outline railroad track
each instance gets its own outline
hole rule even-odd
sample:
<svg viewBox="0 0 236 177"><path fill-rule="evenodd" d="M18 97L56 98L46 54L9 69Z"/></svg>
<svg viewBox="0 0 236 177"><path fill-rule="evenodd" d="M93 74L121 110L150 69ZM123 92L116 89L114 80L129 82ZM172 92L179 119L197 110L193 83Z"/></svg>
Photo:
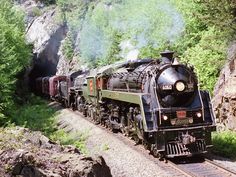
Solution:
<svg viewBox="0 0 236 177"><path fill-rule="evenodd" d="M181 171L189 176L196 177L236 177L236 172L230 170L206 158L202 158L198 157L199 158L191 158L183 160L174 160L167 162L171 165L178 170Z"/></svg>
<svg viewBox="0 0 236 177"><path fill-rule="evenodd" d="M179 160L175 160L161 161L158 159L149 154L149 152L141 145L136 145L134 141L127 137L126 137L120 133L113 133L103 126L102 125L97 125L102 129L104 130L108 133L114 136L133 149L141 153L147 158L152 161L171 175L169 176L174 176L199 177L236 177L236 172L234 172L206 158L201 157L195 158L190 158ZM67 109L84 119L94 124L94 122L91 118L87 118L83 116L80 112Z"/></svg>

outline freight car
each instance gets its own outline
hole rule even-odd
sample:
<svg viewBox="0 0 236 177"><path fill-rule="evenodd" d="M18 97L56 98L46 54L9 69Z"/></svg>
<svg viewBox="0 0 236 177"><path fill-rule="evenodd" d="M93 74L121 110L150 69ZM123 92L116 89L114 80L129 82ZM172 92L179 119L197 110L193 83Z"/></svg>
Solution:
<svg viewBox="0 0 236 177"><path fill-rule="evenodd" d="M161 53L161 58L157 60L139 60L132 62L124 62L106 66L99 69L94 69L86 72L82 72L75 77L73 84L69 84L68 79L66 83L60 82L59 89L63 88L63 84L68 86L66 90L68 104L74 108L78 108L85 116L90 117L97 123L104 125L113 131L119 131L128 136L132 136L137 143L142 143L155 156L160 157L193 156L191 155L206 153L208 148L212 146L211 139L211 132L215 130L215 119L212 107L209 93L199 89L197 78L193 68L179 63L173 58L173 52L167 51Z"/></svg>

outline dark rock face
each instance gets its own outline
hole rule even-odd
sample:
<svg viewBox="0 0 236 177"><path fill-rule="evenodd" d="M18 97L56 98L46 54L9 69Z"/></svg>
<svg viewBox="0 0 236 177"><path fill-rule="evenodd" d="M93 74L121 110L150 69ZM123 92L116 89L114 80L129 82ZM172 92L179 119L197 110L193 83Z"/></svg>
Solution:
<svg viewBox="0 0 236 177"><path fill-rule="evenodd" d="M74 57L70 60L67 59L63 53L63 43L67 35L68 29L67 25L58 18L61 15L57 7L53 5L46 7L43 3L43 1L27 0L16 0L16 5L23 10L26 14L25 19L26 27L26 38L28 42L33 45L33 52L31 66L26 70L24 84L29 85L32 91L36 90L35 89L35 78L56 75L66 75L81 68L81 66L78 62L78 58ZM79 33L77 36L76 43L79 39ZM78 53L79 48L74 51Z"/></svg>
<svg viewBox="0 0 236 177"><path fill-rule="evenodd" d="M66 25L60 24L55 23L56 9L52 9L40 16L35 18L28 27L26 35L27 37L27 41L33 44L34 45L33 54L33 59L32 66L29 72L29 78L30 78L29 82L31 85L32 90L34 88L34 84L35 78L40 77L46 76L55 75L57 71L57 66L59 59L58 52L61 45L61 41L65 38L67 29Z"/></svg>
<svg viewBox="0 0 236 177"><path fill-rule="evenodd" d="M40 77L55 75L57 71L57 66L59 59L58 51L59 51L61 45L61 41L66 37L67 33L67 28L66 24L59 20L58 19L59 14L58 9L54 6L50 6L46 8L44 4L39 1L29 0L17 0L17 4L26 14L25 19L26 27L27 25L26 32L26 38L27 42L33 45L33 52L31 66L27 70L25 74L25 83L29 83L31 90L34 90L35 84L35 78Z"/></svg>
<svg viewBox="0 0 236 177"><path fill-rule="evenodd" d="M0 176L8 177L9 176L15 176L19 175L23 177L49 177L47 176L56 177L111 177L111 173L109 168L104 160L102 156L96 157L86 157L83 155L81 155L78 149L72 146L61 146L55 143L51 142L48 138L44 136L39 132L32 132L27 129L16 127L18 128L14 128L0 129L0 150Z"/></svg>
<svg viewBox="0 0 236 177"><path fill-rule="evenodd" d="M236 130L236 41L232 43L232 44L228 51L228 61L221 72L219 79L215 87L213 101L213 105L216 115L219 130L225 129Z"/></svg>

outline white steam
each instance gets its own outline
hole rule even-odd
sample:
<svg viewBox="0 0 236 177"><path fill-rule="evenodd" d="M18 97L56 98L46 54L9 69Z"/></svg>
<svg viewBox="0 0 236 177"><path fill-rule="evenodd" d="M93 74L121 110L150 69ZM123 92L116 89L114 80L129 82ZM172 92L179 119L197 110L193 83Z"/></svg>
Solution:
<svg viewBox="0 0 236 177"><path fill-rule="evenodd" d="M134 45L132 45L130 40L125 40L127 41L122 41L119 46L121 49L121 51L120 56L128 61L134 61L138 59L139 51Z"/></svg>
<svg viewBox="0 0 236 177"><path fill-rule="evenodd" d="M169 1L165 0L132 0L106 1L99 2L89 16L87 16L82 29L81 34L80 46L82 58L90 60L106 59L113 50L112 45L116 42L113 35L117 32L122 35L122 41L119 45L121 51L118 56L130 61L136 60L140 54L140 50L148 46L157 49L162 45L169 43L171 44L175 42L178 37L180 37L185 28L183 18Z"/></svg>

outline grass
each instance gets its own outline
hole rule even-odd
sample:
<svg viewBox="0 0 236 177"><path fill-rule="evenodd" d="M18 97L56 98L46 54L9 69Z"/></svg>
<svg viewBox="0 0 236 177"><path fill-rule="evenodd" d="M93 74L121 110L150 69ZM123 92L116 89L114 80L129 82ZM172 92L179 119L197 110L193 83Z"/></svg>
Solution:
<svg viewBox="0 0 236 177"><path fill-rule="evenodd" d="M44 100L39 97L32 95L24 105L18 106L15 107L12 112L12 119L11 123L20 126L31 129L31 130L36 131L41 131L44 135L48 137L53 141L58 142L62 145L73 145L77 147L82 153L87 154L86 144L86 140L88 136L88 132L77 132L74 134L69 134L64 131L65 130L60 130L57 128L56 121L57 112L55 109L51 108L48 106L48 102Z"/></svg>
<svg viewBox="0 0 236 177"><path fill-rule="evenodd" d="M55 119L56 114L57 116L56 110L53 109L48 107L47 102L43 100L39 97L33 96L32 95L24 105L16 106L15 109L12 114L12 123L16 124L17 125L25 127L35 131L39 131L43 132L44 135L48 136L54 133L57 129Z"/></svg>
<svg viewBox="0 0 236 177"><path fill-rule="evenodd" d="M88 154L88 151L86 147L86 141L88 137L88 134L85 132L76 132L72 134L69 134L67 133L63 130L57 130L57 131L53 133L50 137L51 140L55 141L59 141L61 143L59 144L68 145L73 145L80 150L80 152L84 154Z"/></svg>
<svg viewBox="0 0 236 177"><path fill-rule="evenodd" d="M236 132L230 131L223 131L225 132L221 132L213 133L213 144L214 146L212 150L213 150L213 153L222 156L227 157L232 159L236 159Z"/></svg>

